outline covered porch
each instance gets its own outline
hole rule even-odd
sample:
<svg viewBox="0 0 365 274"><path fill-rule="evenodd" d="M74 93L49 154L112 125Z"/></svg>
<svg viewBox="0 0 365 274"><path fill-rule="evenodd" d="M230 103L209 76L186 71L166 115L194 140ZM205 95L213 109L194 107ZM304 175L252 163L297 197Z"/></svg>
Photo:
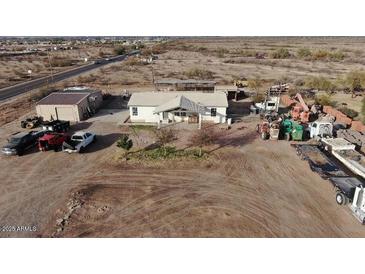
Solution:
<svg viewBox="0 0 365 274"><path fill-rule="evenodd" d="M200 130L202 121L202 116L205 111L205 107L198 103L192 101L182 95L180 95L164 104L157 107L154 112L158 117L158 128L160 128L162 124L175 123L182 122L193 123L197 123Z"/></svg>

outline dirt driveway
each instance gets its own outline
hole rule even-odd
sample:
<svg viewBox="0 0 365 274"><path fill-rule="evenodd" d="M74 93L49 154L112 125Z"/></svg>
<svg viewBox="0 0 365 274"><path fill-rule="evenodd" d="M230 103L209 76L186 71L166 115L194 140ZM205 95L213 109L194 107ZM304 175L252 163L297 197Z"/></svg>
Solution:
<svg viewBox="0 0 365 274"><path fill-rule="evenodd" d="M244 128L232 142L212 152L209 161L165 163L157 166L150 166L121 164L114 161L116 149L114 143L122 132L114 123L97 120L83 126L102 135L96 145L84 154L67 155L61 152L32 152L20 157L0 157L0 224L20 226L33 225L37 227L37 232L1 232L0 237L161 237L365 237L365 231L346 207L337 207L334 198L334 193L329 183L311 171L306 162L300 160L287 142L261 141L254 136L254 123L242 123L239 127ZM16 124L7 124L0 133L1 144L5 143L5 136L16 128Z"/></svg>

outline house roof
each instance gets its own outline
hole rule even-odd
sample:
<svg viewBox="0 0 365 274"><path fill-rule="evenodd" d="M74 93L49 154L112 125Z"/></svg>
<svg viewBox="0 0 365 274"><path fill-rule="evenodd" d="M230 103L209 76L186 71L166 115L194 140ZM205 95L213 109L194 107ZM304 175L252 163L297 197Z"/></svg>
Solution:
<svg viewBox="0 0 365 274"><path fill-rule="evenodd" d="M154 82L157 84L193 84L204 84L215 85L216 83L215 81L211 80L202 80L190 79L186 80L176 79L161 79L163 80L158 80Z"/></svg>
<svg viewBox="0 0 365 274"><path fill-rule="evenodd" d="M192 101L187 98L183 95L178 95L178 96L163 104L158 106L155 110L154 113L160 113L158 112L168 111L179 108L185 109L193 112L200 113L204 113L204 106L198 103Z"/></svg>
<svg viewBox="0 0 365 274"><path fill-rule="evenodd" d="M86 92L76 93L78 92L53 92L39 101L38 100L37 105L75 105L77 104L90 95L90 93Z"/></svg>
<svg viewBox="0 0 365 274"><path fill-rule="evenodd" d="M183 92L139 92L133 93L128 103L128 106L155 106L155 107L163 105L166 103L168 103L165 107L176 104L181 101L177 98L183 97L197 104L207 107L228 107L227 95L223 92L219 91L208 93L192 91L193 92ZM174 99L177 101L172 101Z"/></svg>

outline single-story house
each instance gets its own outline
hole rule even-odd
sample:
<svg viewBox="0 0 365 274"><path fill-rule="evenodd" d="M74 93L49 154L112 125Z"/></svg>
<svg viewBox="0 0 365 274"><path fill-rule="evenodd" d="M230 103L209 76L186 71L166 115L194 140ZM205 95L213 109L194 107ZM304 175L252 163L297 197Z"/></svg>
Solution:
<svg viewBox="0 0 365 274"><path fill-rule="evenodd" d="M209 121L215 123L226 123L226 113L228 105L227 97L224 92L219 92L207 93L193 91L195 92L141 92L133 93L128 104L130 112L130 118L131 122L140 123L167 123L182 122L199 123L199 128L202 121Z"/></svg>
<svg viewBox="0 0 365 274"><path fill-rule="evenodd" d="M100 91L82 90L84 91L72 91L54 92L45 97L36 103L36 111L38 116L43 117L44 120L57 120L55 119L77 122L84 120L96 113L96 111L100 108L102 101L102 95Z"/></svg>

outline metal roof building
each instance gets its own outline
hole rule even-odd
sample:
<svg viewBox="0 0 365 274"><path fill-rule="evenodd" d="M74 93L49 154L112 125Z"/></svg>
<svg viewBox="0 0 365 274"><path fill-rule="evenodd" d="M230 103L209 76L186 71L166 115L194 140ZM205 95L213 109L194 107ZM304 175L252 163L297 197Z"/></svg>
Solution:
<svg viewBox="0 0 365 274"><path fill-rule="evenodd" d="M64 120L74 122L78 122L87 118L94 114L98 109L101 105L102 101L102 95L100 91L85 91L79 92L73 91L71 92L54 92L45 97L36 103L36 107L37 115L41 117L46 121L55 120Z"/></svg>

